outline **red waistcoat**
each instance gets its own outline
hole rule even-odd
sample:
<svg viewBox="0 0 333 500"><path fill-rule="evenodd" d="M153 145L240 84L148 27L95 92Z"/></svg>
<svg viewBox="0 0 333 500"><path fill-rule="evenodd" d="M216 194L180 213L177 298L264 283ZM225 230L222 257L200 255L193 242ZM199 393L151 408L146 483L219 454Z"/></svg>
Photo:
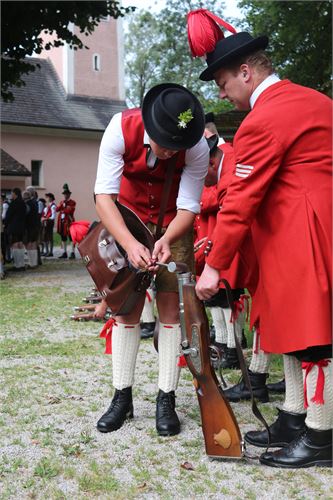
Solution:
<svg viewBox="0 0 333 500"><path fill-rule="evenodd" d="M197 238L198 240L206 236L210 239L213 239L214 232L219 215L219 209L222 205L228 186L232 179L235 166L234 154L231 144L226 143L219 146L223 153L223 166L220 178L217 186L204 187L201 203L202 212L197 217ZM229 266L225 269L221 269L220 276L228 281L232 288L248 288L252 296L257 285L258 273L257 263L251 237L249 236L237 253ZM204 244L195 255L196 261L196 265L201 273L203 269L205 257L203 253L205 246ZM223 283L220 288L224 288Z"/></svg>
<svg viewBox="0 0 333 500"><path fill-rule="evenodd" d="M141 115L141 110L138 108L124 111L121 120L123 135L125 144L124 163L124 168L121 183L119 197L120 202L133 210L141 219L144 223L151 222L156 224L158 220L161 199L163 191L165 179L167 160L158 160L157 166L153 168L148 168L146 160L147 150L144 146L144 127ZM181 175L185 162L185 151L181 151L178 156L167 206L164 218L163 227L167 226L176 215L176 203Z"/></svg>

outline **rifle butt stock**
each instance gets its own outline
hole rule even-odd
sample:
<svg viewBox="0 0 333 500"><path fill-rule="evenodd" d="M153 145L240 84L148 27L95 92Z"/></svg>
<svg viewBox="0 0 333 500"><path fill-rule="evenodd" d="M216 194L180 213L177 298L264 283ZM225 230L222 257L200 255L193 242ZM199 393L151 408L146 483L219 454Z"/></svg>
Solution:
<svg viewBox="0 0 333 500"><path fill-rule="evenodd" d="M208 320L203 303L196 297L194 281L183 285L183 293L185 325L188 348L183 350L189 368L193 376L193 380L199 404L206 451L207 455L212 458L243 458L243 443L238 423L231 407L224 395L210 362L209 340L209 327Z"/></svg>

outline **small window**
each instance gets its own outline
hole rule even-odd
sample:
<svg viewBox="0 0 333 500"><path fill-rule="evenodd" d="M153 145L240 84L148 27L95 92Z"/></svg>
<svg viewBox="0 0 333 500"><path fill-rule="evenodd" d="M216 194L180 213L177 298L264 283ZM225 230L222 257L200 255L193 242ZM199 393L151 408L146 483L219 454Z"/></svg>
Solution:
<svg viewBox="0 0 333 500"><path fill-rule="evenodd" d="M32 178L31 182L32 186L41 186L42 184L41 180L42 172L42 161L40 160L32 160L31 163L31 170Z"/></svg>
<svg viewBox="0 0 333 500"><path fill-rule="evenodd" d="M96 71L100 71L101 68L99 67L101 66L100 61L100 55L98 54L94 54L93 57L93 70Z"/></svg>

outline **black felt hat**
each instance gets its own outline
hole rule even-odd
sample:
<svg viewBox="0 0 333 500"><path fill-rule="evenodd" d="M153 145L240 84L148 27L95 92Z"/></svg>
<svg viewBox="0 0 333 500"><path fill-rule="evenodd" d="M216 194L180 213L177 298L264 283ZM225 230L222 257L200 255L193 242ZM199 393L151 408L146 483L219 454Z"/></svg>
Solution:
<svg viewBox="0 0 333 500"><path fill-rule="evenodd" d="M205 124L205 118L203 109L197 97L184 87L176 84L165 83L156 86L149 90L144 98L142 106L142 116L146 132L151 139L161 147L176 151L193 147L200 140L203 135Z"/></svg>
<svg viewBox="0 0 333 500"><path fill-rule="evenodd" d="M209 81L214 79L214 73L227 65L238 57L246 55L261 49L265 49L268 44L268 36L261 36L254 39L248 32L240 32L222 39L217 42L215 49L207 54L207 63L208 67L200 74L200 79L204 81Z"/></svg>
<svg viewBox="0 0 333 500"><path fill-rule="evenodd" d="M72 194L67 183L66 182L63 186L63 190L62 194L70 194L68 195Z"/></svg>

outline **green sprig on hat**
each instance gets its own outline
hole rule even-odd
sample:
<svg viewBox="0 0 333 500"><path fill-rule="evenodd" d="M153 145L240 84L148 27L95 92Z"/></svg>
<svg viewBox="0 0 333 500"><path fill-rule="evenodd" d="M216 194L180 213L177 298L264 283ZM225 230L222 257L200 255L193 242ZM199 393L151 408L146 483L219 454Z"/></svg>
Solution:
<svg viewBox="0 0 333 500"><path fill-rule="evenodd" d="M179 114L178 117L179 122L178 123L178 128L187 128L187 124L194 118L192 112L192 111L190 108L185 111Z"/></svg>

